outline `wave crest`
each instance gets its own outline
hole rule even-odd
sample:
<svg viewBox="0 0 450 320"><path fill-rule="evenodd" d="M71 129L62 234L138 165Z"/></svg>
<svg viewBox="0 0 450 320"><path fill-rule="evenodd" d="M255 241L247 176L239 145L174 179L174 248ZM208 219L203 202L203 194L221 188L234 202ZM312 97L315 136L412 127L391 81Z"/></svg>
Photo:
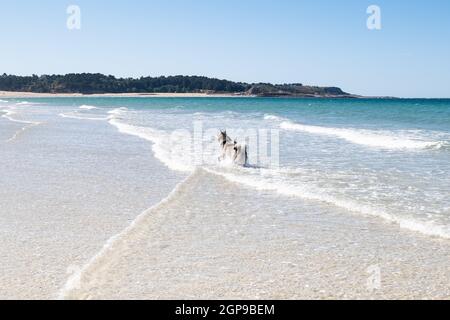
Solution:
<svg viewBox="0 0 450 320"><path fill-rule="evenodd" d="M265 114L264 116L264 120L273 121L283 121L287 120L285 118L270 114Z"/></svg>
<svg viewBox="0 0 450 320"><path fill-rule="evenodd" d="M437 236L446 239L450 239L450 229L446 226L441 225L428 221L423 221L409 217L397 216L389 213L381 209L362 204L352 200L335 197L319 190L315 190L309 185L294 185L260 177L242 174L237 174L229 172L221 172L205 168L209 173L221 176L231 182L236 183L262 191L272 191L286 196L290 196L327 203L347 210L352 213L378 217L388 222L398 224L401 228L431 236Z"/></svg>
<svg viewBox="0 0 450 320"><path fill-rule="evenodd" d="M80 120L99 121L107 121L111 118L109 117L95 117L81 116L74 113L60 113L59 116L63 118L75 119Z"/></svg>
<svg viewBox="0 0 450 320"><path fill-rule="evenodd" d="M207 172L224 177L228 181L256 189L275 192L287 196L292 196L327 203L347 210L354 213L379 217L389 222L396 223L399 227L429 235L450 239L450 229L446 226L412 217L396 215L388 212L383 208L374 207L351 199L330 195L326 191L306 183L284 181L280 175L285 169L224 168L212 165L213 166L201 166ZM122 133L139 137L153 143L153 150L156 157L172 170L187 172L191 172L196 169L192 164L190 150L183 149L182 144L176 144L177 140L172 137L168 132L147 127L133 126L122 121L113 115L109 122ZM445 143L426 142L400 138L368 132L349 129L340 129L298 125L284 120L280 125L293 126L294 130L308 130L320 134L332 134L355 143L372 146L396 148L400 149L407 148L424 148L444 146ZM299 174L288 170L288 174Z"/></svg>
<svg viewBox="0 0 450 320"><path fill-rule="evenodd" d="M78 108L84 110L93 110L98 109L97 107L88 105L82 105Z"/></svg>
<svg viewBox="0 0 450 320"><path fill-rule="evenodd" d="M182 146L183 140L181 139L177 142L173 135L163 131L147 127L134 126L120 121L119 118L129 109L123 108L119 108L108 112L111 115L108 120L110 124L117 128L120 133L135 136L153 143L153 151L157 159L158 159L172 170L184 172L190 172L195 169L191 164L190 158L187 158L186 151Z"/></svg>
<svg viewBox="0 0 450 320"><path fill-rule="evenodd" d="M393 133L381 133L373 131L360 129L334 128L299 124L289 121L285 121L280 124L280 128L292 131L299 131L313 134L333 136L347 141L352 143L376 148L397 150L406 149L416 150L425 149L439 149L448 143L444 141L427 141L405 137L397 136Z"/></svg>

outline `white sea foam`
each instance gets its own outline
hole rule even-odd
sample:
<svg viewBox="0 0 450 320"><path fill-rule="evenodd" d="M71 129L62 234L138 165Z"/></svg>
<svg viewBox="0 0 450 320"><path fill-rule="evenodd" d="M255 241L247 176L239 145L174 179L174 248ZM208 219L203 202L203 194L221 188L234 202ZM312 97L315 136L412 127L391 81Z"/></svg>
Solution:
<svg viewBox="0 0 450 320"><path fill-rule="evenodd" d="M411 217L403 217L393 215L381 209L372 207L368 205L361 204L353 200L337 198L319 190L315 190L309 185L293 185L282 181L278 181L271 179L266 179L259 175L257 176L245 174L240 174L229 172L223 172L207 168L205 168L206 171L223 177L229 181L251 187L257 190L261 190L272 191L287 196L292 196L310 200L318 201L330 204L347 210L351 212L371 216L375 216L383 219L389 222L396 223L402 228L428 235L441 237L446 239L450 239L450 229L446 226L436 224L430 221L421 221Z"/></svg>
<svg viewBox="0 0 450 320"><path fill-rule="evenodd" d="M79 107L79 109L86 110L93 110L98 109L97 107L88 105L83 105Z"/></svg>
<svg viewBox="0 0 450 320"><path fill-rule="evenodd" d="M274 115L270 114L269 114L265 114L264 116L264 120L275 121L283 121L287 119Z"/></svg>
<svg viewBox="0 0 450 320"><path fill-rule="evenodd" d="M15 122L25 124L36 124L34 125L40 124L39 122L24 120L14 118L13 116L17 114L17 112L12 109L9 109L5 111L2 111L6 113L5 114L1 116L13 122Z"/></svg>
<svg viewBox="0 0 450 320"><path fill-rule="evenodd" d="M151 142L154 144L152 148L156 158L157 158L169 168L176 171L189 172L195 168L191 164L190 158L183 159L183 151L175 147L173 137L162 131L156 130L151 128L135 126L124 123L116 119L110 119L109 123L117 128L119 132L130 135L136 136Z"/></svg>
<svg viewBox="0 0 450 320"><path fill-rule="evenodd" d="M357 144L376 148L387 149L398 149L396 150L407 149L415 150L424 149L438 149L447 143L446 142L440 141L427 141L416 138L404 137L400 136L400 133L390 132L378 132L369 130L340 128L325 127L299 124L289 121L284 121L279 125L283 129L293 131L299 131L314 134L332 136Z"/></svg>
<svg viewBox="0 0 450 320"><path fill-rule="evenodd" d="M111 118L109 117L93 117L85 116L75 113L60 113L59 116L63 118L75 119L80 120L99 121L107 121Z"/></svg>
<svg viewBox="0 0 450 320"><path fill-rule="evenodd" d="M109 123L117 128L120 133L136 136L153 143L153 147L152 148L155 155L159 160L172 170L184 172L191 172L194 168L191 164L190 154L182 147L183 141L176 139L176 133L170 134L163 131L147 127L134 126L123 122L118 119L129 110L125 108L120 108L107 112L110 114Z"/></svg>
<svg viewBox="0 0 450 320"><path fill-rule="evenodd" d="M267 190L279 193L288 196L293 196L311 200L319 201L343 208L356 213L380 217L387 221L396 223L402 228L420 232L424 234L446 238L450 238L450 231L447 227L436 224L432 222L423 221L412 218L393 215L380 208L375 208L350 199L345 199L333 196L319 189L315 189L309 184L302 184L296 181L295 184L290 183L282 178L283 170L261 169L234 169L229 167L217 166L203 166L207 172L221 176L225 178L231 182L240 184L260 190ZM155 156L172 170L187 172L191 172L196 168L190 164L190 159L188 154L183 156L183 152L189 152L189 150L183 150L179 149L181 146L174 143L176 140L171 139L167 132L146 127L140 127L127 124L115 119L111 119L110 123L118 128L119 131L126 134L133 135L152 142Z"/></svg>
<svg viewBox="0 0 450 320"><path fill-rule="evenodd" d="M83 120L104 121L108 121L113 126L117 128L120 133L135 136L153 143L152 149L155 155L155 157L172 170L184 172L191 172L194 168L191 164L190 158L186 158L185 151L178 145L174 135L158 130L150 128L131 125L120 120L126 113L129 109L121 107L108 111L109 117L89 117L75 113L65 113L59 114L60 117Z"/></svg>

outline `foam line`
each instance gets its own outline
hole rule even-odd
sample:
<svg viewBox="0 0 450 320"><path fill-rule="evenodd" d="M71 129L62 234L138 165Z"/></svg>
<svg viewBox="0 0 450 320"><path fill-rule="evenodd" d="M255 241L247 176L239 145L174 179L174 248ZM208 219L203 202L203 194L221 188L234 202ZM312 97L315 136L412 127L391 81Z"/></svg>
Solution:
<svg viewBox="0 0 450 320"><path fill-rule="evenodd" d="M279 125L282 129L294 131L300 131L314 134L334 136L356 144L372 147L388 149L421 149L440 148L444 142L441 141L423 141L399 137L394 135L384 134L379 134L372 131L353 129L333 128L298 124L289 121L285 121Z"/></svg>
<svg viewBox="0 0 450 320"><path fill-rule="evenodd" d="M98 121L107 121L111 118L109 117L105 117L99 118L101 117L88 117L73 115L75 114L60 113L59 116L63 118L75 119L80 120Z"/></svg>
<svg viewBox="0 0 450 320"><path fill-rule="evenodd" d="M78 288L78 286L83 282L83 275L96 265L102 262L102 260L107 258L107 255L113 251L115 245L121 241L126 240L127 235L150 215L155 211L159 209L163 206L169 203L177 197L196 175L200 172L197 170L189 176L175 187L167 197L152 207L146 210L135 218L136 219L126 228L118 234L110 238L99 252L92 258L77 272L76 272L68 279L63 287L58 294L57 299L59 300L63 300L67 299L72 291Z"/></svg>
<svg viewBox="0 0 450 320"><path fill-rule="evenodd" d="M98 109L97 107L88 105L83 105L79 107L79 109L86 110L93 110Z"/></svg>
<svg viewBox="0 0 450 320"><path fill-rule="evenodd" d="M23 120L19 120L12 117L16 112L10 109L6 110L1 111L5 113L2 117L8 119L9 121L23 124L27 125L23 127L14 134L10 139L6 140L7 143L11 142L18 138L22 133L31 128L35 126L37 126L41 124L40 122L29 121Z"/></svg>
<svg viewBox="0 0 450 320"><path fill-rule="evenodd" d="M163 163L169 168L175 171L186 172L192 172L195 168L189 164L188 161L184 162L177 160L173 154L171 146L166 145L169 138L166 134L160 131L145 127L140 127L126 124L114 118L109 120L109 123L117 128L120 133L136 136L145 140L149 141L153 143L153 147L152 148L156 158L160 160Z"/></svg>
<svg viewBox="0 0 450 320"><path fill-rule="evenodd" d="M257 190L261 190L272 191L287 196L292 196L310 200L318 201L330 204L347 210L351 212L365 215L378 217L384 219L385 221L398 224L401 228L431 236L436 236L450 240L450 231L448 227L436 224L431 222L421 221L411 218L398 217L381 210L365 205L363 205L351 200L338 199L325 193L311 191L311 187L306 185L302 186L297 186L269 181L265 181L261 178L257 179L247 176L221 172L205 168L204 170L210 173L221 176L231 182L251 187Z"/></svg>
<svg viewBox="0 0 450 320"><path fill-rule="evenodd" d="M294 131L327 136L332 136L355 144L382 149L405 150L438 149L446 146L449 143L445 141L425 141L422 139L418 139L400 136L399 133L391 132L379 132L370 130L347 128L338 128L319 126L299 124L277 116L269 114L264 115L265 120L281 122L279 128L290 131Z"/></svg>
<svg viewBox="0 0 450 320"><path fill-rule="evenodd" d="M447 227L436 224L432 222L422 221L412 218L398 217L383 210L359 203L349 199L341 199L330 195L319 190L313 190L310 185L293 185L286 183L276 181L272 181L260 176L250 176L249 168L240 170L235 174L228 171L217 170L212 167L203 167L204 170L212 174L221 176L231 182L236 183L259 190L266 190L276 192L288 196L293 196L305 199L319 201L333 205L347 210L351 212L366 215L379 217L389 222L398 224L402 228L422 233L428 235L450 239L450 231ZM110 123L118 128L119 132L136 136L154 143L153 150L156 157L171 169L184 172L191 172L195 169L193 167L182 163L183 158L173 157L172 154L177 147L172 145L164 132L145 127L139 127L126 124L114 118L110 120Z"/></svg>

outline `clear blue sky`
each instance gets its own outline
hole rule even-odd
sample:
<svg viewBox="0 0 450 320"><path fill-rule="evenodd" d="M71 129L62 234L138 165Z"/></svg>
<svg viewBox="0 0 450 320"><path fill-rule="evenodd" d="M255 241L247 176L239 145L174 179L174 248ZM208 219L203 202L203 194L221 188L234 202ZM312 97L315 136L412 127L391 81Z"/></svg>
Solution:
<svg viewBox="0 0 450 320"><path fill-rule="evenodd" d="M446 0L370 0L309 0L131 0L127 1L105 0L42 0L38 1L20 0L11 1L0 0L0 72L25 75L32 74L82 72L98 72L120 76L200 75L250 82L297 82L316 85L336 85L349 92L367 95L389 95L407 97L450 97L450 1ZM366 26L366 8L373 3L381 7L382 13L382 31L369 31ZM71 3L81 7L81 31L69 31L66 27L66 9Z"/></svg>

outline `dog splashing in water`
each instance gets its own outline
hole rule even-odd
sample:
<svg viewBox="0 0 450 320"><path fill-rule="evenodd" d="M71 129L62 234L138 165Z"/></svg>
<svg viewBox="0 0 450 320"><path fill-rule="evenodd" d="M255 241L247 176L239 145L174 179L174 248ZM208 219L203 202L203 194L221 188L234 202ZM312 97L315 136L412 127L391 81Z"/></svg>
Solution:
<svg viewBox="0 0 450 320"><path fill-rule="evenodd" d="M221 154L219 158L219 162L226 162L241 166L246 166L248 163L248 149L247 145L242 145L237 143L237 140L233 140L228 136L226 131L221 131L218 136L218 141L220 145Z"/></svg>

